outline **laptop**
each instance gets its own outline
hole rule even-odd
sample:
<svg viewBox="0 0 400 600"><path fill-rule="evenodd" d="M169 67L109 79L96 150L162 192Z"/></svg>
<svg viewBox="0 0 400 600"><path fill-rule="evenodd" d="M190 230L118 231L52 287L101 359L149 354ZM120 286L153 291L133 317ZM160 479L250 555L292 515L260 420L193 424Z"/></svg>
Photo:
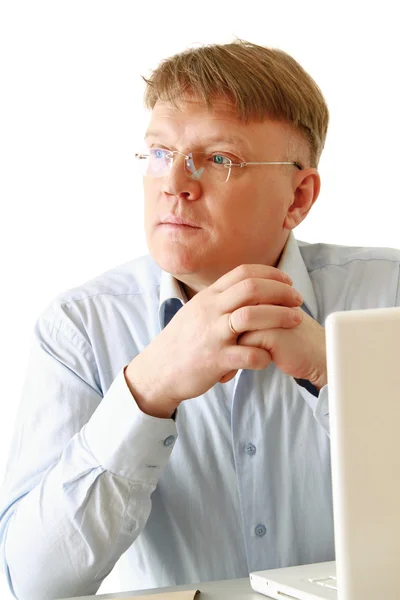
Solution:
<svg viewBox="0 0 400 600"><path fill-rule="evenodd" d="M330 314L326 321L327 362L328 370L334 524L336 561L249 573L253 590L275 599L316 600L400 600L400 308L383 308L338 312Z"/></svg>

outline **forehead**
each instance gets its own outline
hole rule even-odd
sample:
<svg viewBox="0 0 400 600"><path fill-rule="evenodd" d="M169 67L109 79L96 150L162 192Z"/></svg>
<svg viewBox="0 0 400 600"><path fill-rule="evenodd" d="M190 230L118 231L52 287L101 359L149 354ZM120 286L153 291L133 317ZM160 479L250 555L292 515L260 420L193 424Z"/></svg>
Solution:
<svg viewBox="0 0 400 600"><path fill-rule="evenodd" d="M196 100L186 100L177 107L167 102L157 102L152 111L150 120L145 139L173 144L199 144L211 142L222 142L248 152L261 149L268 142L269 147L273 146L279 149L285 147L289 133L289 127L286 123L267 120L260 122L252 121L247 123L239 119L234 106L225 100L214 100L211 111L203 102Z"/></svg>

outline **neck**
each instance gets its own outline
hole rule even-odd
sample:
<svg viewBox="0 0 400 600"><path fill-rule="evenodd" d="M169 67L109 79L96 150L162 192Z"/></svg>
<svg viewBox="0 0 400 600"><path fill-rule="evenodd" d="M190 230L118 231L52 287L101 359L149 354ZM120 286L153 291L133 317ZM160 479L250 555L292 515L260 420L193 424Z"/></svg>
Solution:
<svg viewBox="0 0 400 600"><path fill-rule="evenodd" d="M235 268L234 266L230 269L219 272L207 273L194 273L178 275L173 275L180 283L189 301L194 296L199 292L211 285L226 273ZM282 248L275 258L271 262L259 263L262 264L276 266L278 265L283 251Z"/></svg>

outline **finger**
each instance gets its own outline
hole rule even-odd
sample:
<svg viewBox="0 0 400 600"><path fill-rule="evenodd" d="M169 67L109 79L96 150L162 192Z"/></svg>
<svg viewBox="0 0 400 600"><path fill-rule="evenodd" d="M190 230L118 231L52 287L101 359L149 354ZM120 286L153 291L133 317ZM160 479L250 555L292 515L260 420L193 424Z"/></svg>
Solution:
<svg viewBox="0 0 400 600"><path fill-rule="evenodd" d="M280 281L260 278L248 278L237 283L218 295L218 304L220 309L223 313L228 312L232 312L238 308L244 306L260 304L267 304L282 305L292 307L299 306L303 303L303 299L296 289L291 286Z"/></svg>
<svg viewBox="0 0 400 600"><path fill-rule="evenodd" d="M271 356L268 351L261 348L246 346L231 345L225 351L225 367L227 371L233 370L244 369L261 370L267 368L271 361Z"/></svg>
<svg viewBox="0 0 400 600"><path fill-rule="evenodd" d="M232 380L235 376L238 371L237 369L229 372L222 376L220 380L219 379L219 383L226 383Z"/></svg>
<svg viewBox="0 0 400 600"><path fill-rule="evenodd" d="M275 267L259 264L251 264L249 265L241 265L235 268L218 279L211 287L218 292L222 292L233 286L235 284L245 279L254 278L258 278L273 279L290 285L293 283L291 278L285 273Z"/></svg>
<svg viewBox="0 0 400 600"><path fill-rule="evenodd" d="M237 346L256 347L262 348L268 351L272 349L270 347L268 350L268 344L272 344L272 341L269 336L267 336L265 330L256 330L242 333L237 340Z"/></svg>
<svg viewBox="0 0 400 600"><path fill-rule="evenodd" d="M235 331L239 334L250 331L277 328L292 328L299 325L303 319L303 311L295 308L289 308L284 306L264 305L241 307L230 314L230 322Z"/></svg>

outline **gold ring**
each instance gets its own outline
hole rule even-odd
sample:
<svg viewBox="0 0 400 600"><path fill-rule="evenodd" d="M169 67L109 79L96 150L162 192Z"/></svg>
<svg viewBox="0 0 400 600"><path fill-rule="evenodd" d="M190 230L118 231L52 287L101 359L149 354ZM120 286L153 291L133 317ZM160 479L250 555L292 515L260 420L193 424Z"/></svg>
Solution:
<svg viewBox="0 0 400 600"><path fill-rule="evenodd" d="M240 335L239 332L236 331L233 326L231 320L232 313L230 313L229 316L228 322L230 330L234 333L234 335L238 336Z"/></svg>

